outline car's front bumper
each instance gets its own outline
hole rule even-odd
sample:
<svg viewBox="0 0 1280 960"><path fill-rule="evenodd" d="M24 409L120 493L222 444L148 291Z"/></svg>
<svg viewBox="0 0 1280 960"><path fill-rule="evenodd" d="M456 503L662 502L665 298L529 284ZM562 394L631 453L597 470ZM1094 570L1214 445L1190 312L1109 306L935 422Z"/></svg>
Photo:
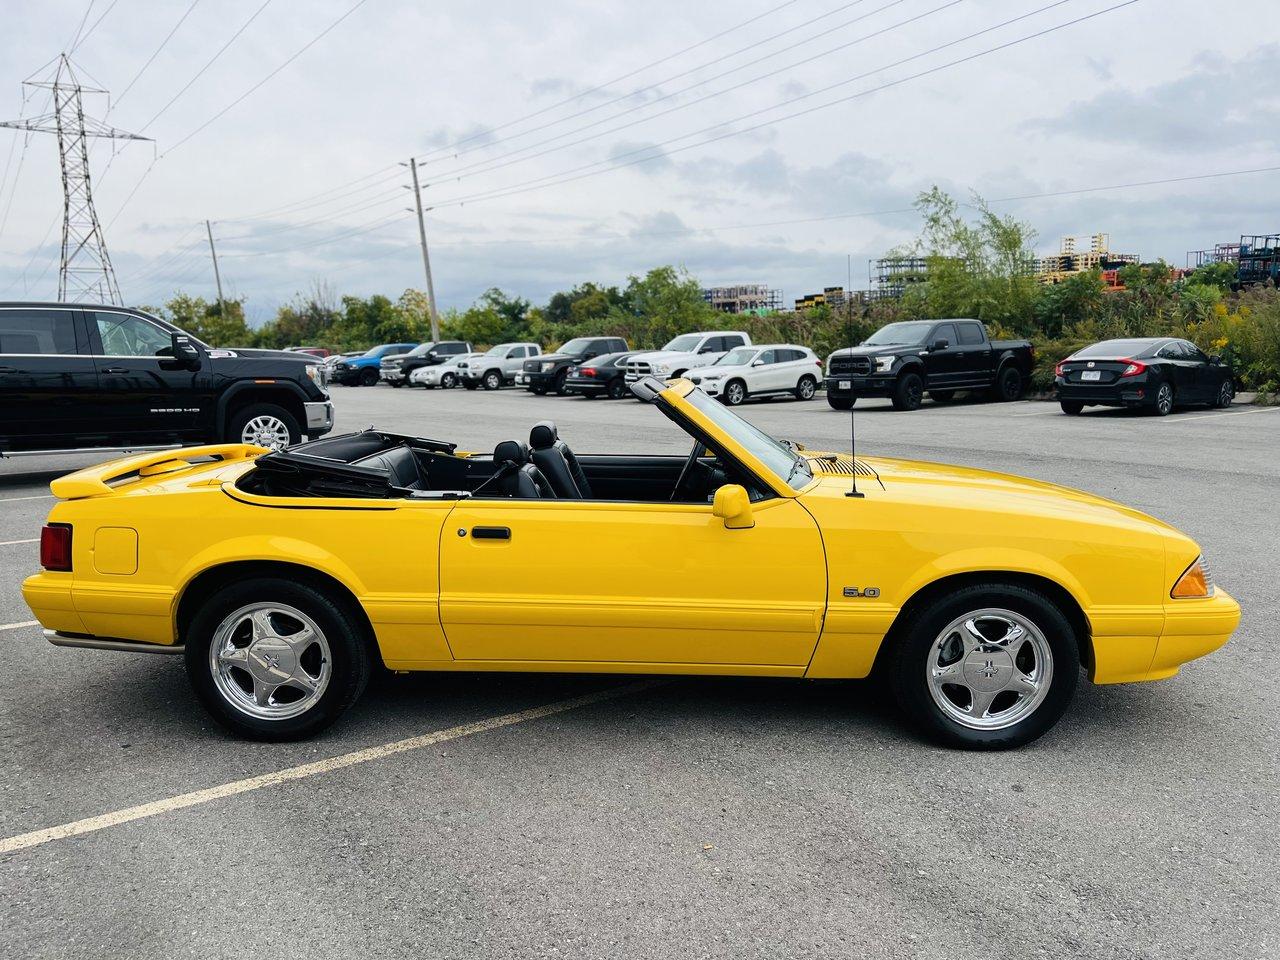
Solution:
<svg viewBox="0 0 1280 960"><path fill-rule="evenodd" d="M824 381L828 395L836 399L874 397L893 397L897 378L891 373L864 376L842 375L838 374L826 377Z"/></svg>
<svg viewBox="0 0 1280 960"><path fill-rule="evenodd" d="M1221 588L1216 588L1212 597L1202 599L1166 600L1162 607L1129 609L1104 616L1092 611L1090 617L1093 629L1090 679L1096 684L1106 684L1158 680L1176 675L1182 665L1213 652L1227 641L1240 622L1240 608L1237 602Z"/></svg>
<svg viewBox="0 0 1280 960"><path fill-rule="evenodd" d="M516 376L517 385L532 389L540 388L549 390L554 387L558 371L544 372L534 372L520 371Z"/></svg>
<svg viewBox="0 0 1280 960"><path fill-rule="evenodd" d="M310 439L323 435L332 429L334 422L334 407L330 400L303 403L305 422L304 431Z"/></svg>
<svg viewBox="0 0 1280 960"><path fill-rule="evenodd" d="M380 368L379 373L380 380L387 382L401 382L405 379L405 375L400 368Z"/></svg>
<svg viewBox="0 0 1280 960"><path fill-rule="evenodd" d="M724 383L723 379L707 380L702 380L696 377L691 377L691 381L698 386L709 396L718 396Z"/></svg>

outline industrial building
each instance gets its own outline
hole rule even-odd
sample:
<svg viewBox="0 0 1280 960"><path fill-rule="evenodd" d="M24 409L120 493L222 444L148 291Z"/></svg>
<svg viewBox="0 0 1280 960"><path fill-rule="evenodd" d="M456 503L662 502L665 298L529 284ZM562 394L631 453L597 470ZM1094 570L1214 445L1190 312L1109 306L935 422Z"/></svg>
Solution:
<svg viewBox="0 0 1280 960"><path fill-rule="evenodd" d="M1242 235L1237 243L1219 243L1209 250L1190 251L1187 255L1187 267L1191 269L1215 263L1228 262L1236 265L1238 285L1243 287L1268 282L1280 285L1280 234L1263 235Z"/></svg>
<svg viewBox="0 0 1280 960"><path fill-rule="evenodd" d="M742 284L707 288L702 289L703 299L718 311L731 314L756 313L766 313L781 309L783 296L781 290L773 289L764 284Z"/></svg>
<svg viewBox="0 0 1280 960"><path fill-rule="evenodd" d="M846 292L842 286L824 288L821 293L810 294L795 300L795 310L799 312L809 309L820 304L824 304L833 309L839 309L844 307L847 301Z"/></svg>
<svg viewBox="0 0 1280 960"><path fill-rule="evenodd" d="M1036 277L1041 283L1055 284L1075 274L1096 270L1101 272L1104 283L1111 289L1121 289L1123 285L1117 273L1124 266L1140 263L1139 255L1116 253L1110 250L1109 235L1104 233L1090 235L1088 249L1077 249L1077 237L1064 237L1061 241L1059 254L1038 259L1035 266Z"/></svg>

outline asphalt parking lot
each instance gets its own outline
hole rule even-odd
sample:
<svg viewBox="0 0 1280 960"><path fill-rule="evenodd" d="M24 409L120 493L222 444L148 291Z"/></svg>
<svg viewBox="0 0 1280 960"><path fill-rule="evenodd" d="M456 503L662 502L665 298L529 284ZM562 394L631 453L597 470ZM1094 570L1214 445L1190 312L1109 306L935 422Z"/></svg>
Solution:
<svg viewBox="0 0 1280 960"><path fill-rule="evenodd" d="M988 755L943 751L914 737L864 684L679 677L631 687L629 679L510 675L381 677L346 719L312 743L270 746L228 740L195 704L177 659L52 648L32 626L18 584L36 566L34 538L49 506L47 480L87 460L0 462L0 840L150 803L147 817L0 853L2 957L459 956L1276 957L1280 882L1275 649L1280 609L1275 573L1280 529L1280 408L1183 411L1163 420L1108 410L1068 419L1052 403L957 404L897 414L883 401L857 407L860 452L958 462L1077 486L1136 506L1178 525L1204 545L1219 581L1243 604L1243 625L1229 646L1164 683L1100 688L1083 685L1065 719L1041 741L1019 752ZM579 452L687 450L687 442L652 409L640 404L499 393L335 387L339 431L372 425L487 449L549 418ZM848 449L849 418L818 401L750 403L739 410L763 429L823 449ZM183 808L171 798L366 749L371 758ZM605 698L543 715L534 709L603 690ZM376 748L431 733L441 734L396 753Z"/></svg>

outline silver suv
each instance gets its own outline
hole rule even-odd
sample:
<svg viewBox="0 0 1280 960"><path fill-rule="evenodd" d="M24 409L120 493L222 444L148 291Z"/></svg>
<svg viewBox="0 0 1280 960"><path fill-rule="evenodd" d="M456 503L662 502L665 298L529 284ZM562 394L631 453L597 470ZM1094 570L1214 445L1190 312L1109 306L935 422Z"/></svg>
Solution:
<svg viewBox="0 0 1280 960"><path fill-rule="evenodd" d="M473 390L479 387L489 390L496 390L503 386L512 384L526 359L541 355L542 351L538 344L527 342L514 342L496 345L480 356L459 362L458 367L459 380L465 388Z"/></svg>

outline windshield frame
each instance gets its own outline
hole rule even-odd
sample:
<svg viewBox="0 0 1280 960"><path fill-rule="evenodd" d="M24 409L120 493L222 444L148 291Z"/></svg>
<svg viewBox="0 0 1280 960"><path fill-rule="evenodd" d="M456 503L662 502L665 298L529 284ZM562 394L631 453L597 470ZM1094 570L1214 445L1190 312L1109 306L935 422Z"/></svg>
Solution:
<svg viewBox="0 0 1280 960"><path fill-rule="evenodd" d="M698 388L689 383L690 389L682 394L673 387L663 391L657 398L683 419L689 419L694 430L688 430L698 442L700 433L706 435L714 447L724 447L723 453L737 461L775 494L794 497L804 490L815 478L806 458L799 455L786 444L768 434ZM720 442L721 435L731 441L732 447ZM687 416L684 406L697 416L696 420Z"/></svg>
<svg viewBox="0 0 1280 960"><path fill-rule="evenodd" d="M916 346L924 343L929 333L935 327L935 321L921 321L898 321L879 328L863 341L862 346ZM906 341L892 341L888 340L876 341L877 336L894 328L900 328L909 326L918 326L922 328L920 335L917 339Z"/></svg>

